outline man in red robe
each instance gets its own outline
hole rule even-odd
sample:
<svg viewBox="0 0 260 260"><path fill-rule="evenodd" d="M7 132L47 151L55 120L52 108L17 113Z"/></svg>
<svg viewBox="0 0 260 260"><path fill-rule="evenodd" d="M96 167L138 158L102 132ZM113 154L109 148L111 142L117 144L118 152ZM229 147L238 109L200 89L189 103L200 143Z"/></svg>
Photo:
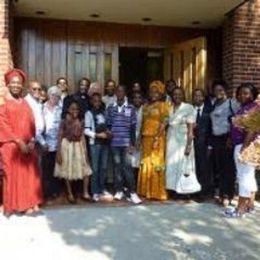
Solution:
<svg viewBox="0 0 260 260"><path fill-rule="evenodd" d="M0 103L0 151L2 159L2 164L4 175L3 205L5 214L10 214L20 212L35 215L39 212L39 206L42 202L42 194L41 181L38 166L37 152L36 152L34 139L35 135L35 124L33 114L28 104L22 97L23 86L26 79L25 73L23 71L16 69L8 71L5 75L5 81L12 97L2 99Z"/></svg>

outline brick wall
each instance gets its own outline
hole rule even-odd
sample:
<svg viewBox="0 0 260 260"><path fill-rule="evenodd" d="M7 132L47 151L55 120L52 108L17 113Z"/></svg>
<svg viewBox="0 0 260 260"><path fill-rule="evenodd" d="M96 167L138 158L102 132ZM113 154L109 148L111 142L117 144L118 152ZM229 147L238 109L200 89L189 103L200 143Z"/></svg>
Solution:
<svg viewBox="0 0 260 260"><path fill-rule="evenodd" d="M223 72L223 76L232 87L236 87L243 82L249 81L255 83L258 88L260 88L260 0L249 0L230 13L228 15L223 25Z"/></svg>
<svg viewBox="0 0 260 260"><path fill-rule="evenodd" d="M11 5L9 0L3 0L1 1L0 2L0 85L1 87L4 83L3 79L3 75L7 70L13 66L11 47L11 43L13 38L13 29L12 31L13 25L11 13Z"/></svg>

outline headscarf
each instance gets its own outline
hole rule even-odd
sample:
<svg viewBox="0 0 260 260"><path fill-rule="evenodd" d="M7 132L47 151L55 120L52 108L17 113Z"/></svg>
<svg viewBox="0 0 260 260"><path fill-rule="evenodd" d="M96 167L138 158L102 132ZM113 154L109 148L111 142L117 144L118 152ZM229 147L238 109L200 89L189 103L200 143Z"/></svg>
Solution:
<svg viewBox="0 0 260 260"><path fill-rule="evenodd" d="M165 86L161 81L157 80L158 81L154 81L150 83L149 89L156 88L156 89L159 93L163 95L164 93L165 95Z"/></svg>
<svg viewBox="0 0 260 260"><path fill-rule="evenodd" d="M93 84L92 82L88 91L88 96L90 97L95 93L97 93L101 95L102 94L102 90L101 86L99 82L93 82Z"/></svg>
<svg viewBox="0 0 260 260"><path fill-rule="evenodd" d="M10 82L12 78L17 76L18 77L22 80L22 84L23 83L26 81L26 76L25 72L19 69L14 69L16 68L12 69L7 72L6 72L4 76L6 85L8 85Z"/></svg>

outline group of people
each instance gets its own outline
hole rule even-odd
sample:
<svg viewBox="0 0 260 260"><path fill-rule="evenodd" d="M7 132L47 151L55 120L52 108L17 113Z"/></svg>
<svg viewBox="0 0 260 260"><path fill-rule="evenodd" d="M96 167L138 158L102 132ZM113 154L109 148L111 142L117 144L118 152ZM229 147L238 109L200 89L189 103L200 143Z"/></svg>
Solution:
<svg viewBox="0 0 260 260"><path fill-rule="evenodd" d="M194 89L191 103L185 102L185 91L172 80L166 82L154 81L146 88L147 94L137 81L129 89L122 85L117 85L112 79L106 82L104 96L101 87L97 82L92 83L86 78L80 79L78 91L70 96L67 79L62 77L57 80L56 85L44 90L38 81L29 81L28 90L24 95L26 77L25 73L18 69L12 69L5 74L6 88L0 94L0 150L3 179L3 206L5 214L22 213L36 216L40 211L39 207L43 202L55 200L65 191L69 202L76 203L76 193L81 193L83 199L97 202L104 199L113 200L125 199L139 205L145 199L166 200L171 196L194 194L202 200L218 195L219 202L225 206L230 204L236 192L236 179L238 183L239 202L237 208L228 208L224 214L229 217L241 217L254 210L254 197L257 190L254 166L243 163L238 159L240 152L244 149L256 138L258 133L249 132L232 124L232 117L242 114L256 105L257 89L250 83L242 84L232 97L228 97L228 87L223 80L215 80L212 85L212 92L206 96L202 89ZM113 175L113 189L107 186L108 175Z"/></svg>

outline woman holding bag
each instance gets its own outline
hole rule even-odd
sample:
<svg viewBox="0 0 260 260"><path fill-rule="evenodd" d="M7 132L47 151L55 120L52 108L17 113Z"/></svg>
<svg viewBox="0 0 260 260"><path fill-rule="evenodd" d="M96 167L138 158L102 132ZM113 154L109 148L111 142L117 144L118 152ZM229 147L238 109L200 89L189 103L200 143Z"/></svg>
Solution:
<svg viewBox="0 0 260 260"><path fill-rule="evenodd" d="M184 102L185 97L183 89L175 86L172 93L173 107L170 112L168 129L167 134L166 163L166 189L175 191L176 193L183 194L189 194L198 192L201 188L196 178L195 165L195 160L193 144L193 131L196 120L196 113L192 105Z"/></svg>

